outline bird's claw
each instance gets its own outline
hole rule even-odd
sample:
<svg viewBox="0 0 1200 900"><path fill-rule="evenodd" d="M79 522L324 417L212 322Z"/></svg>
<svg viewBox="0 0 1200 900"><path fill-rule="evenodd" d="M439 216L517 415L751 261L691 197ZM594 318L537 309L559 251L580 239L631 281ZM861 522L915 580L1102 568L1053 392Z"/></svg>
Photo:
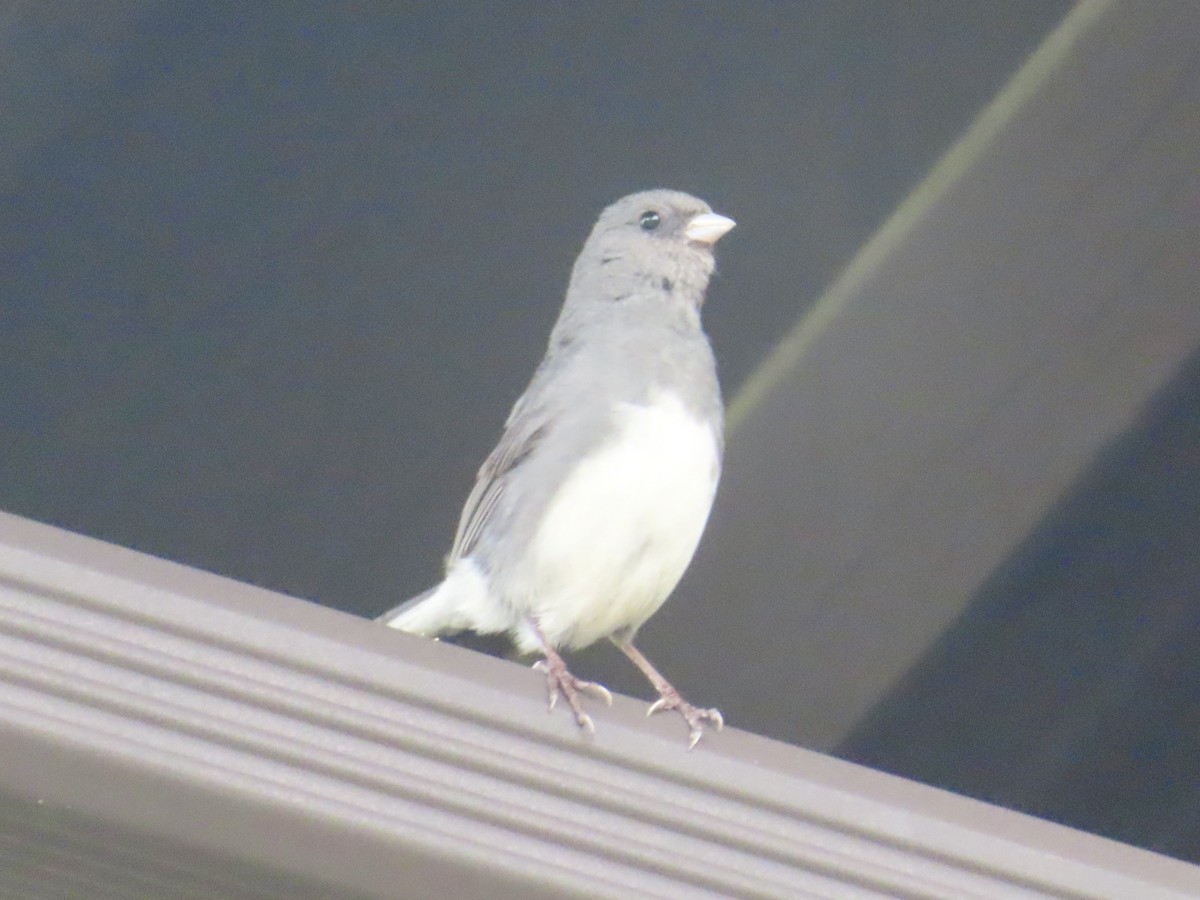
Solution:
<svg viewBox="0 0 1200 900"><path fill-rule="evenodd" d="M723 717L719 710L712 708L698 708L684 700L678 693L663 695L648 708L647 717L666 710L676 710L683 716L690 729L688 750L693 749L701 739L706 721L712 724L718 732L724 728Z"/></svg>
<svg viewBox="0 0 1200 900"><path fill-rule="evenodd" d="M533 664L534 669L545 674L547 682L548 698L548 711L553 711L560 697L566 700L572 711L579 726L590 734L596 733L594 723L590 716L584 711L580 697L581 692L601 698L607 705L612 706L612 695L604 686L597 683L578 679L563 666L555 666L546 660L540 660Z"/></svg>

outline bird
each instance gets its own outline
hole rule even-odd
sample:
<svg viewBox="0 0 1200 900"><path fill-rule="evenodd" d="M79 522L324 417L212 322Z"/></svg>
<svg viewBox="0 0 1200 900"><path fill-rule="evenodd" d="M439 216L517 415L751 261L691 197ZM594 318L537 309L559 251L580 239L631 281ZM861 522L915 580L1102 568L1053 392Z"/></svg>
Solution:
<svg viewBox="0 0 1200 900"><path fill-rule="evenodd" d="M542 656L535 665L546 677L551 711L562 697L582 730L595 732L580 695L590 694L611 704L611 694L602 685L574 677L560 654L607 638L625 653L659 694L646 713L677 710L689 727L689 750L701 739L705 726L724 727L720 711L692 706L633 643L638 630L667 600L692 560L708 518L718 484L724 447L723 404L712 347L701 323L701 310L715 265L713 247L736 223L693 195L658 188L625 196L603 210L578 255L544 357L507 418L500 440L481 467L463 509L440 583L379 617L379 621L398 630L430 638L463 631L509 635L518 653Z"/></svg>

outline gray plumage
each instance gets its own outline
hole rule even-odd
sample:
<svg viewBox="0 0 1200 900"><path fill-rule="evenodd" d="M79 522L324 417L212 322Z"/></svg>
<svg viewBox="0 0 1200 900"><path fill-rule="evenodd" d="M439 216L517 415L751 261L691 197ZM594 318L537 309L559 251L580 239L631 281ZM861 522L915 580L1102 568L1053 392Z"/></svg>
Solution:
<svg viewBox="0 0 1200 900"><path fill-rule="evenodd" d="M583 726L592 728L577 692L608 693L571 675L555 650L579 648L609 636L644 671L661 695L651 710L677 708L689 722L694 744L706 719L720 726L719 712L691 707L633 646L635 632L665 601L692 557L715 493L723 444L723 410L712 351L701 325L700 312L714 264L711 245L734 225L694 197L676 191L656 190L626 196L603 211L575 263L561 313L552 331L544 359L509 416L501 440L481 468L462 513L442 584L380 617L391 627L427 636L469 629L482 633L509 632L521 652L543 652L552 703L562 694Z"/></svg>

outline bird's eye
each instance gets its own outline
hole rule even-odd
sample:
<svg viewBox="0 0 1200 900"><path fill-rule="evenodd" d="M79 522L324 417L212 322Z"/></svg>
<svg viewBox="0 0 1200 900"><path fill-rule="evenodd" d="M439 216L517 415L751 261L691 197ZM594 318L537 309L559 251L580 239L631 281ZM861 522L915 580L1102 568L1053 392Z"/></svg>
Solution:
<svg viewBox="0 0 1200 900"><path fill-rule="evenodd" d="M653 210L647 210L641 214L639 220L641 229L648 231L653 231L657 229L662 221L659 213Z"/></svg>

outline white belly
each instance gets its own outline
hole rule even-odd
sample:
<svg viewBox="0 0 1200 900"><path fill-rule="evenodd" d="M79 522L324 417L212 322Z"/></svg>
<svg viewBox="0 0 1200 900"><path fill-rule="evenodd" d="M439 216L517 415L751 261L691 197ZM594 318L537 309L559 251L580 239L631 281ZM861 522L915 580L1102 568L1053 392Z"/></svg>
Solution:
<svg viewBox="0 0 1200 900"><path fill-rule="evenodd" d="M624 628L639 626L659 608L676 585L695 552L712 504L721 465L713 428L690 414L676 396L664 393L645 406L622 404L614 412L619 436L579 463L548 507L513 586L521 606L528 606L550 642L579 648ZM525 650L535 649L531 634L520 636Z"/></svg>

